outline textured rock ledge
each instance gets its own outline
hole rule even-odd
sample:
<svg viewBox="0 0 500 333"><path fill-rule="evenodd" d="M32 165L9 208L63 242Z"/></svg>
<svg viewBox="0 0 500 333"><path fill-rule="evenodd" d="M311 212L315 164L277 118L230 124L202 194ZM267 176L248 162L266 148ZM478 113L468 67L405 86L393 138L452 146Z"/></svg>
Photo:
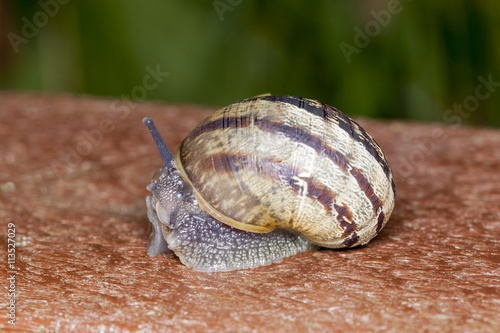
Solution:
<svg viewBox="0 0 500 333"><path fill-rule="evenodd" d="M200 273L184 268L173 254L150 258L145 255L148 229L144 198L149 193L145 190L154 170L162 164L148 133L140 121L145 116L152 116L170 147L177 147L190 130L212 110L207 108L152 103L128 104L118 101L63 95L43 95L0 92L0 240L3 251L7 248L7 222L16 223L17 325L12 327L3 315L0 328L23 332L117 331L121 332L180 331L226 332L267 331L411 331L418 327L421 331L444 332L452 331L497 332L500 328L500 131L485 129L394 121L386 122L359 119L360 123L374 136L386 153L396 177L397 203L391 220L379 236L366 246L346 251L326 250L303 253L273 265L250 270L212 274ZM6 309L8 299L1 297L1 308ZM2 281L5 287L7 271L4 265Z"/></svg>

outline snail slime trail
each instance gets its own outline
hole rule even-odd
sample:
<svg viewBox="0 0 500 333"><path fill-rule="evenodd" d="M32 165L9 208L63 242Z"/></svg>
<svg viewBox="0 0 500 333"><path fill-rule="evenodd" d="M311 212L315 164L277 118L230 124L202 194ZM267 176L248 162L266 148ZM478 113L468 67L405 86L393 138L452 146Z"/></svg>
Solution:
<svg viewBox="0 0 500 333"><path fill-rule="evenodd" d="M184 265L199 271L226 271L267 265L306 250L320 247L335 248L348 248L365 244L378 234L390 218L395 202L395 186L392 172L379 145L360 125L335 108L310 99L288 96L260 96L234 103L213 113L198 125L183 141L176 153L172 155L149 117L143 120L151 132L164 164L147 188L152 194L146 198L148 213L152 226L147 253L151 256L173 251Z"/></svg>

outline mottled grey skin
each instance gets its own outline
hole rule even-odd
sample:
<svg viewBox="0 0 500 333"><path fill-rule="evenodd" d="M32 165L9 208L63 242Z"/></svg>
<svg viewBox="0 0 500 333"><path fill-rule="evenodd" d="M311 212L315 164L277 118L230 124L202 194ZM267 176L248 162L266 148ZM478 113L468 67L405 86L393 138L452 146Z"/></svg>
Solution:
<svg viewBox="0 0 500 333"><path fill-rule="evenodd" d="M316 247L299 234L291 230L277 229L269 233L255 233L239 230L224 224L214 219L200 208L193 194L193 189L181 178L168 149L156 130L150 118L145 118L143 122L148 126L152 133L161 155L165 166L159 170L159 177L146 187L153 193L146 198L148 217L152 224L152 228L147 253L151 256L167 253L170 249L177 255L183 264L198 271L211 272L251 268L278 262L297 253Z"/></svg>
<svg viewBox="0 0 500 333"><path fill-rule="evenodd" d="M174 252L184 265L199 271L211 272L250 268L273 263L313 247L304 237L287 230L275 230L270 233L253 233L239 230L226 225L214 219L200 209L189 185L184 182L176 171L163 170L159 180L147 187L153 194L147 197L148 216L153 226L148 249L148 255L156 255L168 252L168 248Z"/></svg>

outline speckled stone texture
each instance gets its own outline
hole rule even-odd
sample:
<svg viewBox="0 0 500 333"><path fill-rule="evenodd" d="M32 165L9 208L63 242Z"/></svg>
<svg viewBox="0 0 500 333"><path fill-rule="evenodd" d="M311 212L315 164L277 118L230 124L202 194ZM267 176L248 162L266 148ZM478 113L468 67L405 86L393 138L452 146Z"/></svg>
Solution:
<svg viewBox="0 0 500 333"><path fill-rule="evenodd" d="M308 251L266 267L223 273L201 273L185 268L173 254L147 258L148 223L144 199L148 193L145 188L161 161L148 131L141 122L143 117L152 116L170 148L176 148L191 129L212 110L207 108L151 103L136 103L63 95L43 95L0 92L0 240L3 253L0 329L22 332L254 332L387 332L500 332L500 131L447 125L358 119L362 126L374 136L384 150L395 174L397 187L396 209L384 230L366 246L348 250ZM7 324L6 274L7 225L15 222L17 245L16 254L17 326Z"/></svg>

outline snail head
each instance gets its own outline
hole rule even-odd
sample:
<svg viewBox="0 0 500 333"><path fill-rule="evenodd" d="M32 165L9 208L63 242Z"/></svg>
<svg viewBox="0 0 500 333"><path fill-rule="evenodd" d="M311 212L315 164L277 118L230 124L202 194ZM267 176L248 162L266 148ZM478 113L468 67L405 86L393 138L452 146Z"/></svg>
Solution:
<svg viewBox="0 0 500 333"><path fill-rule="evenodd" d="M192 187L180 177L180 173L176 167L173 157L166 144L159 133L151 118L147 117L142 120L150 131L157 147L164 165L156 171L151 182L146 188L152 193L155 200L155 209L161 221L170 221L165 225L172 227L176 224L175 217L177 212L182 203L187 201L191 201L192 197Z"/></svg>

